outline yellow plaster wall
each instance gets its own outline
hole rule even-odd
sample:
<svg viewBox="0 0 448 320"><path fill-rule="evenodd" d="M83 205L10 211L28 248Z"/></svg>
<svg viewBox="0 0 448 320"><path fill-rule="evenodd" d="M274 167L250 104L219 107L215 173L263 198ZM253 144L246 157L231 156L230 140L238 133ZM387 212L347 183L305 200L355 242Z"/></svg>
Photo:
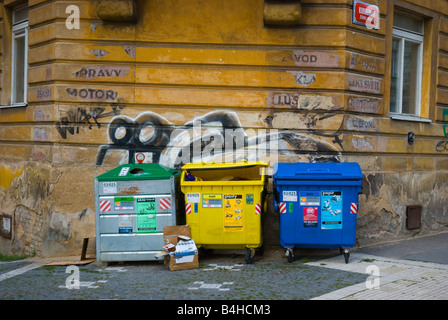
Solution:
<svg viewBox="0 0 448 320"><path fill-rule="evenodd" d="M108 150L102 162L98 163L99 149L112 144L109 129L110 123L118 117L140 124L147 118L169 131L196 120L203 120L203 126L240 126L253 135L276 130L285 137L280 145L279 161L311 161L315 155L343 161L358 161L367 175L397 172L434 172L447 170L448 142L448 10L445 1L395 1L397 6L418 11L428 17L427 29L433 42L425 51L425 66L422 114L433 122L429 123L390 120L388 115L389 101L392 16L393 2L386 0L369 0L380 7L380 30L371 30L352 23L352 0L301 0L300 25L279 27L263 25L264 0L195 1L173 0L137 0L137 19L135 23L102 21L97 13L99 1L75 1L80 10L80 29L66 28L66 1L29 0L29 37L28 106L20 108L0 108L0 154L9 169L12 163L48 163L62 173L75 164L86 168L97 166L103 171L115 166L126 157L121 150ZM9 93L7 65L8 7L0 10L2 66L0 101L5 105ZM5 187L16 176L2 171L1 185ZM415 132L416 140L412 146L407 143L407 132ZM160 155L169 164L170 149L166 147ZM50 190L60 191L59 179L53 179ZM53 197L55 207L62 208L65 200ZM84 205L93 211L93 203ZM144 145L142 151L153 151Z"/></svg>

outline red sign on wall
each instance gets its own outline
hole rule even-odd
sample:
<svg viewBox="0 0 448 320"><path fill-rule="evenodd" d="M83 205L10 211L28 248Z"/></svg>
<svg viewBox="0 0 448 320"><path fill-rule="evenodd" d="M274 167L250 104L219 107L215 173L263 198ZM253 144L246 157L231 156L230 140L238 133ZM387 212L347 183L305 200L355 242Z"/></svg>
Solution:
<svg viewBox="0 0 448 320"><path fill-rule="evenodd" d="M379 6L375 5L356 0L353 0L353 14L352 23L365 26L369 29L379 29Z"/></svg>

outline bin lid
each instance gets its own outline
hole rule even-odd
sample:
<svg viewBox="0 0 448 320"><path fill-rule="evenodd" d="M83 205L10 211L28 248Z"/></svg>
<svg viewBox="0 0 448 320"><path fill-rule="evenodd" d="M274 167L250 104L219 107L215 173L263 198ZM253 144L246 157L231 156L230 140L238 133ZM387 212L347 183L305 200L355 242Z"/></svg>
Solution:
<svg viewBox="0 0 448 320"><path fill-rule="evenodd" d="M363 176L361 169L358 163L352 162L347 163L276 163L274 167L274 179L293 180L361 180Z"/></svg>
<svg viewBox="0 0 448 320"><path fill-rule="evenodd" d="M106 181L129 180L159 180L170 179L171 176L175 176L181 174L181 172L171 168L166 167L162 165L155 163L149 163L135 164L132 163L121 165L97 177L98 181Z"/></svg>
<svg viewBox="0 0 448 320"><path fill-rule="evenodd" d="M241 162L229 163L216 163L212 162L208 163L191 163L187 164L182 167L181 186L223 186L246 185L264 185L266 178L266 168L268 167L268 163L260 161L239 161ZM188 178L191 174L194 178L193 181Z"/></svg>
<svg viewBox="0 0 448 320"><path fill-rule="evenodd" d="M267 167L268 163L261 161L240 161L242 162L226 163L213 163L215 162L207 163L203 162L199 163L191 163L185 164L182 168L182 170L197 170L220 169L232 169L245 168L254 166L258 166Z"/></svg>

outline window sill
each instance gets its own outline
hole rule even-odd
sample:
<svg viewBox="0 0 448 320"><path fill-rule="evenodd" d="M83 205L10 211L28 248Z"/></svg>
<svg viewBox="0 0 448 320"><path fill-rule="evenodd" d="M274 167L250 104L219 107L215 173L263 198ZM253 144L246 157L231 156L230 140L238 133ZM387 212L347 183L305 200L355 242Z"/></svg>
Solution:
<svg viewBox="0 0 448 320"><path fill-rule="evenodd" d="M8 105L4 106L0 106L0 110L2 108L7 108L22 107L26 107L27 105L27 103L18 103L16 104Z"/></svg>
<svg viewBox="0 0 448 320"><path fill-rule="evenodd" d="M430 123L433 121L431 120L426 118L422 118L418 116L411 115L395 114L390 114L390 118L394 120L408 121L421 122L426 123Z"/></svg>

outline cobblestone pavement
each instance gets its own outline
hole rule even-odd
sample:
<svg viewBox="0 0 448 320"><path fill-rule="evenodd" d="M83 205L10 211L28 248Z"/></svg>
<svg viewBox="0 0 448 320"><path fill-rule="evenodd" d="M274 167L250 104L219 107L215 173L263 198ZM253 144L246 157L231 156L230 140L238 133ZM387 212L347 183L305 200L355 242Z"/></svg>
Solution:
<svg viewBox="0 0 448 320"><path fill-rule="evenodd" d="M320 259L322 257L301 257L289 264L282 251L278 250L270 255L257 258L254 264L245 264L243 255L211 255L200 259L200 267L196 269L173 271L166 270L160 262L138 262L112 263L105 266L93 263L78 267L80 284L79 289L68 289L74 285L69 278L75 273L66 266L41 266L48 261L41 259L28 259L24 261L0 263L0 299L15 300L20 299L31 300L88 300L107 299L122 300L157 299L180 300L308 300L345 287L365 282L367 275L362 273L326 268L316 265L309 265L310 260ZM337 255L336 259L344 260L343 256Z"/></svg>
<svg viewBox="0 0 448 320"><path fill-rule="evenodd" d="M163 300L178 303L203 303L207 301L244 301L248 303L255 301L273 303L279 301L310 300L425 300L448 300L448 264L410 260L388 256L381 256L363 253L358 251L351 252L350 261L346 264L343 257L333 250L313 250L301 249L294 262L288 264L281 248L274 248L266 251L264 256L258 257L254 264L249 265L244 262L244 255L232 255L214 254L200 258L200 268L169 272L159 261L114 263L106 266L95 263L75 267L79 272L79 288L70 288L73 284L70 277L74 274L70 266L43 266L47 263L55 260L32 258L20 261L0 263L0 300ZM77 257L66 257L69 261ZM432 253L427 249L430 258Z"/></svg>

